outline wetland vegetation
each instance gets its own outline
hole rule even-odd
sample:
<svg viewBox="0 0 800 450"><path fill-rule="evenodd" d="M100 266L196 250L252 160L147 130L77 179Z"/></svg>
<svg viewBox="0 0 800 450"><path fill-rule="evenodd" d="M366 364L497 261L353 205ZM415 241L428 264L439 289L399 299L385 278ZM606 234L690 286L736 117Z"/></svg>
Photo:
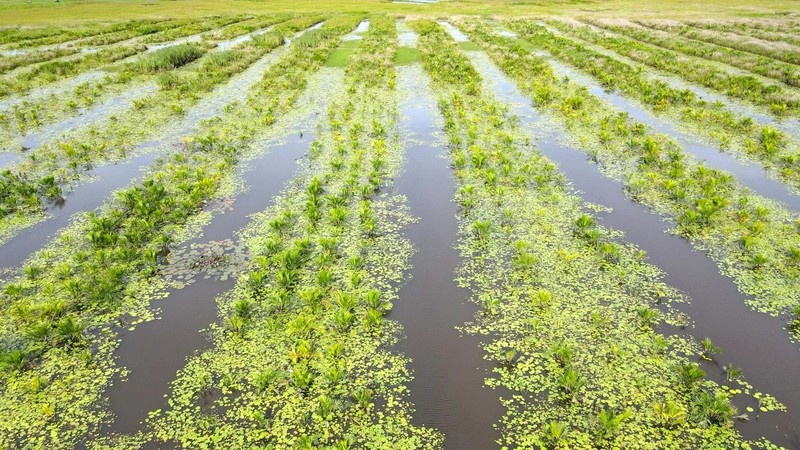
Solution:
<svg viewBox="0 0 800 450"><path fill-rule="evenodd" d="M506 449L791 449L800 446L800 385L796 380L800 334L800 212L742 180L690 151L682 135L731 155L732 164L755 165L791 196L800 195L800 43L800 14L778 0L745 7L712 2L683 10L671 2L651 8L619 0L595 10L589 2L343 2L339 5L246 0L222 8L219 0L152 0L147 7L108 0L12 2L0 8L0 267L0 304L0 448L88 448L438 449L464 447L464 427L479 424L468 436L491 436L472 447ZM735 309L736 324L722 324L690 308L696 299L657 262L667 257L703 259L724 297L713 304ZM623 208L654 214L681 248L647 247L606 222ZM158 360L172 359L169 372L154 363L125 367L131 357L144 361L153 353L136 334L183 328L189 322L205 343L158 348ZM116 387L165 380L136 414L120 414L143 393ZM265 190L252 189L270 160L278 167L298 167ZM75 207L58 227L44 227L64 207L96 190L102 205ZM441 246L425 248L414 227L421 222L455 247L445 255ZM755 359L732 346L740 338L780 344ZM414 320L426 312L460 318L429 334ZM605 194L578 190L581 169L616 190ZM115 165L125 181L103 191L102 169ZM675 128L620 110L612 94ZM446 221L425 204L445 199L453 206ZM2 247L38 241L23 260ZM469 360L471 365L430 363L434 354ZM455 403L446 396L472 392L475 401ZM175 319L204 310L202 322ZM414 186L415 177L451 175ZM61 24L42 16L63 10ZM442 381L464 383L457 389L442 389ZM424 353L409 348L406 342L429 346ZM626 231L652 225L625 222ZM165 4L197 7L170 11ZM420 161L440 167L422 171Z"/></svg>

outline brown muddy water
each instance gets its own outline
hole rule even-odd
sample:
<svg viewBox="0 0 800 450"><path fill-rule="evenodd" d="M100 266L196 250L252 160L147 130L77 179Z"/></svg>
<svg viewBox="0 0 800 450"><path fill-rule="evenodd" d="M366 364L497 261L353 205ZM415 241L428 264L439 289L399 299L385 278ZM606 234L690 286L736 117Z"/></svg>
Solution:
<svg viewBox="0 0 800 450"><path fill-rule="evenodd" d="M499 432L493 427L505 412L499 400L501 392L484 386L484 381L490 374L491 364L483 359L484 353L476 336L463 335L457 328L473 320L478 307L468 301L469 291L458 287L454 281L455 271L461 264L461 257L455 247L458 237L457 219L458 207L454 201L455 182L448 163L442 137L437 136L441 125L434 96L419 65L399 67L398 86L412 93L401 108L401 126L408 135L404 172L395 180L394 190L407 196L411 214L419 218L418 222L409 226L406 235L414 244L417 251L412 260L411 278L400 290L399 297L389 317L402 325L406 335L398 345L401 352L410 358L414 378L410 385L411 399L416 410L413 419L416 424L435 428L445 434L445 449L498 449Z"/></svg>
<svg viewBox="0 0 800 450"><path fill-rule="evenodd" d="M726 379L721 367L729 363L744 370L743 376L756 390L773 395L788 408L786 412L773 412L759 416L758 412L749 414L749 421L737 421L736 426L746 438L755 439L764 436L774 443L790 449L800 449L800 384L796 375L800 372L800 344L790 341L783 319L755 312L746 305L747 297L739 292L733 280L720 274L715 262L704 253L696 251L688 241L669 232L673 225L650 212L648 208L627 198L620 184L602 174L583 152L562 142L565 131L534 110L529 99L523 96L515 85L482 52L468 52L469 56L493 93L511 106L511 111L519 117L521 125L536 136L536 144L543 154L555 162L585 200L611 208L611 212L598 214L605 227L624 231L626 239L647 252L649 261L667 273L664 281L686 293L691 299L691 303L674 305L694 322L687 330L660 329L665 333L687 333L698 339L708 337L722 348L722 354L716 357L716 363L704 364L703 368L710 377L721 383ZM758 410L757 405L736 399L741 413L748 405Z"/></svg>

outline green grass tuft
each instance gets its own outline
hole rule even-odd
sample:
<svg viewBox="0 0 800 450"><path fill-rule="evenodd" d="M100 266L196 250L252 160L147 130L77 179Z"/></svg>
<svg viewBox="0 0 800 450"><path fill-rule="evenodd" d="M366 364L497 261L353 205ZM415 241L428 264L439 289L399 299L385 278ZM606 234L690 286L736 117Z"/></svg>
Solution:
<svg viewBox="0 0 800 450"><path fill-rule="evenodd" d="M189 63L203 56L206 51L196 45L186 44L181 44L168 47L158 50L143 57L135 63L131 67L134 72L145 73L153 73L171 70Z"/></svg>

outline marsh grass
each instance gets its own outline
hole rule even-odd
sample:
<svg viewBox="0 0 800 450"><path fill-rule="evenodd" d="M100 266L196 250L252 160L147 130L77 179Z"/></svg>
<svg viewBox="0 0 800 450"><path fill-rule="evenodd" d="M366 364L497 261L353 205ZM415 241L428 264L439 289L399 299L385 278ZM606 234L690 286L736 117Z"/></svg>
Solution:
<svg viewBox="0 0 800 450"><path fill-rule="evenodd" d="M617 20L590 20L591 24L637 40L686 54L727 64L767 77L772 78L795 87L800 87L800 73L795 66L787 63L747 52L719 45L673 35L655 28L648 28L631 21Z"/></svg>
<svg viewBox="0 0 800 450"><path fill-rule="evenodd" d="M33 88L60 80L100 66L120 60L138 53L145 49L144 45L125 45L106 48L98 52L67 60L59 60L49 61L31 68L11 77L0 79L0 97L6 97L12 95L21 95Z"/></svg>
<svg viewBox="0 0 800 450"><path fill-rule="evenodd" d="M684 25L663 27L657 23L652 26L696 40L710 43L772 58L792 64L800 64L800 47L781 41L769 41L754 37L718 30L698 29ZM646 25L650 24L642 22Z"/></svg>
<svg viewBox="0 0 800 450"><path fill-rule="evenodd" d="M72 48L57 48L55 49L48 49L6 58L0 58L0 73L5 73L16 68L70 55L75 53L79 50Z"/></svg>
<svg viewBox="0 0 800 450"><path fill-rule="evenodd" d="M622 35L611 35L607 32L594 30L583 23L570 20L551 20L546 22L573 40L577 39L604 47L645 65L677 75L688 81L695 82L705 87L768 109L777 116L800 114L800 97L797 92L787 88L781 83L774 80L762 79L746 73L736 73L711 61L682 54L675 51Z"/></svg>
<svg viewBox="0 0 800 450"><path fill-rule="evenodd" d="M152 73L161 72L174 69L185 65L199 58L205 54L205 50L197 45L191 44L181 44L164 48L147 55L131 65L130 69L135 72L142 73ZM219 53L211 56L216 57Z"/></svg>
<svg viewBox="0 0 800 450"><path fill-rule="evenodd" d="M118 22L107 24L89 24L76 27L70 27L64 28L62 23L60 27L24 28L5 32L0 38L0 44L5 44L10 48L26 48L63 43L80 40L81 44L97 45L93 43L103 44L108 37L137 30L142 30L143 34L153 28L163 29L171 25L178 26L180 21L158 19L154 20L149 19ZM92 39L101 39L96 42Z"/></svg>
<svg viewBox="0 0 800 450"><path fill-rule="evenodd" d="M215 31L211 33L212 39L221 40L229 39L265 28L280 22L290 19L293 16L289 14L277 14L272 16L262 17L258 17L242 21Z"/></svg>
<svg viewBox="0 0 800 450"><path fill-rule="evenodd" d="M172 27L165 29L158 30L158 32L147 34L138 40L145 43L162 42L168 42L182 37L212 30L221 27L247 20L249 16L238 15L234 16L225 15L224 17L215 16L203 18L202 20L187 20L182 22L180 26Z"/></svg>
<svg viewBox="0 0 800 450"><path fill-rule="evenodd" d="M266 33L261 35L253 36L252 39L253 43L261 47L271 48L275 48L283 44L285 40L284 36L279 33Z"/></svg>

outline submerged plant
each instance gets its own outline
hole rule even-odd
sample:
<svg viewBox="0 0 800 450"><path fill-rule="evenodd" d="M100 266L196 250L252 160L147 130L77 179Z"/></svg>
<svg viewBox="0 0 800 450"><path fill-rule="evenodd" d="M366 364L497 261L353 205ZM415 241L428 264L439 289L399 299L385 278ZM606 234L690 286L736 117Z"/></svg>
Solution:
<svg viewBox="0 0 800 450"><path fill-rule="evenodd" d="M586 384L586 380L574 369L568 367L558 378L557 382L560 389L567 397L573 401L576 400L578 391Z"/></svg>
<svg viewBox="0 0 800 450"><path fill-rule="evenodd" d="M269 389L273 387L274 383L279 380L281 376L280 372L274 369L267 369L257 375L255 382L258 392L264 393Z"/></svg>
<svg viewBox="0 0 800 450"><path fill-rule="evenodd" d="M531 301L533 305L538 308L547 308L552 303L553 295L549 290L541 288L535 291L531 296Z"/></svg>
<svg viewBox="0 0 800 450"><path fill-rule="evenodd" d="M728 382L732 382L742 377L743 370L740 368L736 368L730 363L724 367L724 371L725 371Z"/></svg>
<svg viewBox="0 0 800 450"><path fill-rule="evenodd" d="M159 72L177 68L197 59L201 57L206 52L201 47L191 44L172 45L149 54L145 57L132 64L131 69L138 72Z"/></svg>
<svg viewBox="0 0 800 450"><path fill-rule="evenodd" d="M7 371L20 371L24 370L30 361L30 355L24 351L20 350L11 350L9 351L3 351L0 354L0 369Z"/></svg>
<svg viewBox="0 0 800 450"><path fill-rule="evenodd" d="M653 325L657 320L658 316L658 311L655 310L648 307L644 307L637 310L637 316L639 321L640 327L644 328L651 329Z"/></svg>
<svg viewBox="0 0 800 450"><path fill-rule="evenodd" d="M359 407L366 411L372 408L373 404L371 402L373 392L369 389L363 387L358 389L353 393L353 397Z"/></svg>
<svg viewBox="0 0 800 450"><path fill-rule="evenodd" d="M58 322L56 326L56 344L62 346L67 347L71 347L78 344L82 341L85 328L86 327L71 315L66 317L65 317Z"/></svg>

